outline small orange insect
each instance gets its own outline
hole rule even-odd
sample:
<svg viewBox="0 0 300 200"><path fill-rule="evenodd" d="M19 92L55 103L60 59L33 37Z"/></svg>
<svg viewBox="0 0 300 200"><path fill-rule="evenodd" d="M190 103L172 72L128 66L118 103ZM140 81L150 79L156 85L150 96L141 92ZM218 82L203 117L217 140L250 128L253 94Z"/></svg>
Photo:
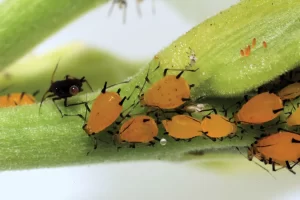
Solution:
<svg viewBox="0 0 300 200"><path fill-rule="evenodd" d="M102 131L112 124L116 121L118 117L124 118L127 116L123 116L123 104L126 99L129 99L133 92L131 94L128 98L126 96L122 98L120 95L121 89L118 89L117 92L112 92L106 91L108 88L119 84L115 84L111 86L107 86L107 82L105 82L104 86L100 94L95 100L92 105L92 109L89 108L87 102L84 103L86 110L90 112L89 118L82 128L86 132L88 136L93 136L98 133ZM64 116L78 116L85 121L87 120L81 114L73 115L64 114ZM94 136L94 149L98 148L97 147L97 141ZM133 103L129 108L137 104ZM125 81L121 83L127 83L130 81ZM137 86L133 91L138 88ZM120 122L116 122L117 124Z"/></svg>
<svg viewBox="0 0 300 200"><path fill-rule="evenodd" d="M250 45L247 45L249 46L244 49L245 55L246 56L250 56L251 50L251 49Z"/></svg>
<svg viewBox="0 0 300 200"><path fill-rule="evenodd" d="M224 137L228 137L230 138L235 137L236 131L237 131L237 127L235 123L229 121L229 119L221 115L215 114L210 114L206 116L205 116L201 123L202 132L208 137L214 141L216 141L216 139L220 139L222 141Z"/></svg>
<svg viewBox="0 0 300 200"><path fill-rule="evenodd" d="M297 105L297 109L292 113L293 112L289 112L290 115L288 117L286 121L287 125L290 126L296 126L300 125L300 111L299 102Z"/></svg>
<svg viewBox="0 0 300 200"><path fill-rule="evenodd" d="M171 120L162 120L162 123L166 131L165 134L167 134L172 137L177 141L181 139L191 141L191 139L196 137L198 136L202 136L202 134L201 121L192 117L185 115L174 115Z"/></svg>
<svg viewBox="0 0 300 200"><path fill-rule="evenodd" d="M163 73L164 77L158 81L152 84L152 85L145 93L141 95L141 104L145 106L163 109L173 109L178 107L182 105L186 102L190 100L190 91L194 84L189 85L187 81L181 76L186 71L196 72L199 68L194 70L188 69L172 69L166 68ZM167 75L167 70L180 71L179 75ZM149 80L146 76L146 81L149 82ZM157 68L154 71L160 67L160 63Z"/></svg>
<svg viewBox="0 0 300 200"><path fill-rule="evenodd" d="M291 100L296 98L300 96L300 82L297 82L293 83L285 87L278 92L278 96L283 100Z"/></svg>
<svg viewBox="0 0 300 200"><path fill-rule="evenodd" d="M246 55L245 54L243 50L240 50L240 54L242 57Z"/></svg>
<svg viewBox="0 0 300 200"><path fill-rule="evenodd" d="M296 133L281 129L278 129L279 132L268 136L263 137L254 142L248 150L248 160L251 161L255 157L266 164L272 164L272 171L276 171L275 165L279 165L287 168L291 172L295 174L295 172L291 169L300 162L300 135ZM294 163L291 167L290 162Z"/></svg>
<svg viewBox="0 0 300 200"><path fill-rule="evenodd" d="M248 124L262 124L266 122L268 122L274 119L279 116L280 112L284 109L283 107L283 103L279 96L273 93L265 92L257 95L248 100L246 95L245 98L247 102L246 102L239 111L235 114L234 118L237 123Z"/></svg>
<svg viewBox="0 0 300 200"><path fill-rule="evenodd" d="M26 92L18 93L12 93L8 94L5 96L0 96L0 107L7 107L21 105L27 105L36 103L36 101L35 97L39 92L39 90L38 90L32 94L24 93Z"/></svg>
<svg viewBox="0 0 300 200"><path fill-rule="evenodd" d="M253 38L252 43L252 48L255 48L256 46L256 38Z"/></svg>
<svg viewBox="0 0 300 200"><path fill-rule="evenodd" d="M161 141L159 140L161 139L157 138L158 132L158 128L156 123L154 119L148 116L144 115L139 115L131 118L123 123L120 129L118 134L115 135L114 140L118 142L118 143L125 142L130 143L130 148L135 148L135 144L138 143L144 143L148 144L152 146L155 144L154 140Z"/></svg>
<svg viewBox="0 0 300 200"><path fill-rule="evenodd" d="M267 44L264 40L263 43L262 43L264 48L267 48Z"/></svg>

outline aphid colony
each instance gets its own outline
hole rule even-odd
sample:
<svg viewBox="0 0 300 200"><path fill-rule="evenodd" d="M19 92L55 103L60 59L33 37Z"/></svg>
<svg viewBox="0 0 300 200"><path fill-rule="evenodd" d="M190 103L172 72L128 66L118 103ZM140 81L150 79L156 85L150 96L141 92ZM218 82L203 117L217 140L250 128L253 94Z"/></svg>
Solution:
<svg viewBox="0 0 300 200"><path fill-rule="evenodd" d="M271 134L266 134L266 130L280 124L285 124L290 127L300 126L300 107L293 105L293 110L289 111L286 121L282 122L278 121L272 126L268 127L264 124L277 119L284 110L285 102L290 102L300 96L300 84L296 82L286 84L284 88L277 88L273 91L264 91L263 87L259 88L258 93L250 97L244 96L243 100L237 102L222 111L218 111L213 108L203 108L197 111L205 114L201 118L193 116L193 109L198 104L191 99L191 89L195 86L183 77L183 73L195 73L199 70L191 65L182 69L162 68L158 61L157 67L151 71L149 66L142 85L136 85L128 96L124 96L120 88L113 91L107 90L119 84L110 85L106 82L90 108L87 102L68 104L67 99L83 91L82 87L84 82L92 89L85 77L78 78L67 75L64 80L53 81L58 66L58 62L52 75L50 87L43 96L40 107L45 99L51 98L62 117L67 116L77 116L84 120L82 128L86 134L94 140L94 150L98 145L97 135L106 133L111 134L113 143L119 147L123 143L128 144L128 147L135 148L137 143L142 143L153 147L158 140L164 146L168 138L172 138L176 141L190 141L195 138L202 138L214 141L239 137L237 133L239 128L241 133L247 133L246 128L255 129L254 126L261 126L255 131L264 133L248 148L248 159L252 161L253 157L266 164L271 164L274 172L277 165L286 168L291 172L295 173L292 169L300 162L300 135L292 131L279 129ZM0 97L0 106L5 107L35 103L35 96L39 91L32 95L24 93L15 93ZM81 114L71 115L63 113L54 101L64 99L64 107L84 105L86 109L85 117ZM150 76L158 71L162 71L162 78L152 83ZM143 113L132 113L138 105L144 108ZM161 126L164 134L166 138L159 138L159 126ZM236 111L227 116L229 108L237 107ZM129 100L133 97L137 97L130 105ZM128 100L129 106L123 106ZM252 47L257 43L253 40ZM125 84L131 80L120 83ZM219 113L224 111L224 115Z"/></svg>

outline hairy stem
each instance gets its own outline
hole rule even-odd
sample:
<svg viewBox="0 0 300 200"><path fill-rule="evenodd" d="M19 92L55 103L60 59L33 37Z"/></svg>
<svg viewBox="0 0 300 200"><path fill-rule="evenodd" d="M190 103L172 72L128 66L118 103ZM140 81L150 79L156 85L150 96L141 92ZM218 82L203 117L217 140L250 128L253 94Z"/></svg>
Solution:
<svg viewBox="0 0 300 200"><path fill-rule="evenodd" d="M182 69L190 63L188 52L190 47L199 59L191 68L201 68L196 72L184 72L183 77L191 84L196 84L191 94L194 99L200 96L238 96L270 80L288 70L293 69L299 60L300 10L300 4L298 0L279 0L275 2L268 0L247 0L238 4L197 26L174 42L170 46L158 53L149 64L151 73L160 61L161 68L150 74L149 78L152 83L161 78L165 68ZM141 145L134 149L123 148L118 152L112 141L111 136L104 133L98 134L100 139L107 142L99 142L99 148L88 156L85 155L92 147L92 142L83 132L81 128L83 123L81 119L74 117L61 118L51 101L47 101L42 109L42 114L38 116L38 105L1 109L0 156L1 169L5 170L64 165L72 165L82 163L143 159L179 160L184 152L195 149L218 148L249 145L258 131L248 130L248 134L241 140L237 138L220 142L213 142L199 137L190 142L176 142L166 136L168 143L165 147L158 144L153 148ZM120 86L122 96L128 96L136 85L142 85L144 81L148 67L146 67L134 77L131 82ZM252 50L250 57L241 57L239 50L252 41L252 37L256 37L258 42L257 47ZM226 99L222 98L217 101L206 101L213 107L220 111ZM80 113L84 115L84 108L80 107L63 110L70 114ZM126 109L137 97L137 92L133 97L123 105ZM260 43L264 40L268 42L268 48L264 48ZM97 94L89 94L88 99L93 99ZM237 100L227 100L229 105ZM137 108L134 112L141 112L142 108ZM80 96L81 100L85 100L85 96ZM146 89L152 85L147 84ZM179 72L169 72L175 74Z"/></svg>

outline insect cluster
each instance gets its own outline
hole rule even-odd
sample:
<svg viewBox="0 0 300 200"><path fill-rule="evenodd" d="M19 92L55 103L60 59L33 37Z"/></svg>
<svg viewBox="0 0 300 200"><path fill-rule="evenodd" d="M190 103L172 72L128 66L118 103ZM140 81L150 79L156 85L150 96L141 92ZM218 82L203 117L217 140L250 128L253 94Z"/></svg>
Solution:
<svg viewBox="0 0 300 200"><path fill-rule="evenodd" d="M294 174L293 167L300 163L300 136L297 132L283 129L272 130L282 124L292 128L300 125L300 104L294 105L293 101L300 96L300 83L294 80L297 73L284 74L280 78L281 86L272 85L270 90L267 84L259 88L257 93L251 97L246 95L243 99L219 111L212 107L197 108L197 102L191 99L191 90L195 85L189 82L183 77L183 73L195 73L200 69L195 67L196 57L195 53L190 49L193 54L187 66L181 69L167 68L160 67L159 56L154 57L158 66L151 70L149 65L142 85L136 85L128 96L123 96L120 88L113 91L108 89L119 84L110 85L106 82L90 108L87 102L68 104L67 100L83 91L82 87L84 82L93 91L85 77L77 78L66 74L65 79L54 81L54 76L58 66L58 62L52 75L50 87L43 96L40 105L40 110L44 99L51 98L62 117L77 116L84 120L82 128L87 135L93 139L94 145L93 150L97 149L99 139L97 135L106 133L110 134L113 142L118 149L125 144L134 149L139 142L153 147L158 140L164 147L169 139L189 142L195 138L209 139L213 141L235 138L242 138L250 130L262 133L261 137L255 137L256 141L248 148L248 159L252 161L253 157L266 164L271 164L274 172L277 165L286 168ZM1 107L29 104L35 103L35 95L40 91L36 91L34 94L16 93L0 97L0 103ZM64 106L67 107L84 105L86 109L85 116L81 114L72 115L64 114L56 104L56 100L64 100ZM161 78L153 83L150 78L153 73L158 73L162 72ZM291 102L293 109L284 114L286 102ZM132 113L138 105L145 110L141 113ZM136 97L134 101L125 108L124 103L134 97ZM285 115L286 120L281 121L279 115ZM119 83L120 84L128 84L130 80ZM268 125L268 123L277 120L274 124ZM255 47L256 38L251 45ZM201 117L197 117L199 113L204 113ZM159 130L164 130L160 135Z"/></svg>

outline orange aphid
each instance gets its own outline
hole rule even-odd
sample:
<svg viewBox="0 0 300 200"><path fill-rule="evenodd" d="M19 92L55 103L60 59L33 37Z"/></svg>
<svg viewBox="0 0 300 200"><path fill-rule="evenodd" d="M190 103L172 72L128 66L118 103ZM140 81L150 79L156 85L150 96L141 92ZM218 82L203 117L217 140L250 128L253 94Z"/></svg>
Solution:
<svg viewBox="0 0 300 200"><path fill-rule="evenodd" d="M253 38L252 43L252 48L255 48L256 44L256 38Z"/></svg>
<svg viewBox="0 0 300 200"><path fill-rule="evenodd" d="M205 135L214 140L218 138L218 139L222 139L223 137L230 136L228 137L234 136L237 130L237 126L233 123L229 121L226 117L217 114L213 114L206 116L201 123L202 131Z"/></svg>
<svg viewBox="0 0 300 200"><path fill-rule="evenodd" d="M254 143L248 149L248 158L250 161L255 157L266 164L272 164L273 171L276 171L275 165L280 165L286 168L293 173L296 173L292 169L300 160L300 136L299 134L287 131L280 131L280 132L264 137L258 140ZM296 163L290 167L290 162Z"/></svg>
<svg viewBox="0 0 300 200"><path fill-rule="evenodd" d="M0 96L0 107L7 107L21 105L25 105L34 104L36 101L35 97L39 92L40 91L36 91L33 95L25 93L26 92L18 93L12 93L5 96Z"/></svg>
<svg viewBox="0 0 300 200"><path fill-rule="evenodd" d="M295 112L294 112L290 115L286 121L287 125L290 126L295 126L300 125L300 107L298 107Z"/></svg>
<svg viewBox="0 0 300 200"><path fill-rule="evenodd" d="M283 100L291 100L299 96L300 96L300 83L298 82L294 83L293 83L285 87L278 92L278 96Z"/></svg>
<svg viewBox="0 0 300 200"><path fill-rule="evenodd" d="M164 77L156 82L152 84L152 86L142 95L140 99L140 103L145 106L158 108L165 109L173 109L178 107L184 104L185 102L190 100L191 87L195 86L193 84L189 85L187 81L181 76L185 71L196 72L199 68L194 70L182 69L170 69L166 68L164 71ZM167 70L180 71L180 73L176 75L167 75ZM157 69L161 66L158 65ZM147 76L146 80L149 78Z"/></svg>
<svg viewBox="0 0 300 200"><path fill-rule="evenodd" d="M191 139L195 137L203 135L202 134L201 121L199 121L199 120L186 115L174 115L171 120L162 120L162 123L166 131L165 135L166 134L176 139Z"/></svg>
<svg viewBox="0 0 300 200"><path fill-rule="evenodd" d="M240 50L240 55L243 57L245 55L243 50Z"/></svg>
<svg viewBox="0 0 300 200"><path fill-rule="evenodd" d="M106 128L116 121L117 119L120 115L122 111L123 107L123 102L125 101L126 97L122 98L120 96L117 92L107 92L105 91L98 96L94 102L87 122L84 126L83 128L88 135L92 135L98 133Z"/></svg>
<svg viewBox="0 0 300 200"><path fill-rule="evenodd" d="M248 47L246 47L244 51L245 51L245 56L249 56L251 52L251 48L249 44Z"/></svg>
<svg viewBox="0 0 300 200"><path fill-rule="evenodd" d="M263 43L262 43L264 48L267 48L267 44L264 40Z"/></svg>
<svg viewBox="0 0 300 200"><path fill-rule="evenodd" d="M273 93L265 92L257 95L253 97L246 103L242 106L242 107L234 117L236 122L240 122L246 124L261 124L272 120L279 116L280 113L283 109L283 103L279 96Z"/></svg>
<svg viewBox="0 0 300 200"><path fill-rule="evenodd" d="M118 134L117 133L117 138L118 142L139 143L145 143L154 144L154 140L160 140L156 137L158 134L158 128L156 123L154 119L148 116L144 115L138 115L140 116L135 116L124 122L121 127Z"/></svg>

